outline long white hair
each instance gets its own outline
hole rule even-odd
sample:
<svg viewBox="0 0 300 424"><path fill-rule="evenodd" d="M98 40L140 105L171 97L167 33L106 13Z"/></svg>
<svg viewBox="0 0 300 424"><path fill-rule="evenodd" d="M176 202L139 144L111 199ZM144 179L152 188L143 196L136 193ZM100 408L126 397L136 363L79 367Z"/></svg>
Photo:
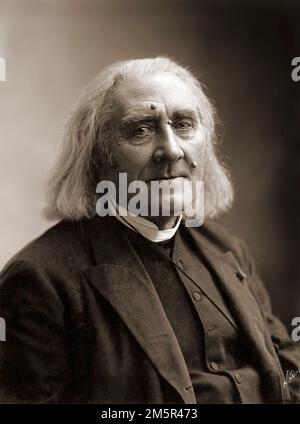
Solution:
<svg viewBox="0 0 300 424"><path fill-rule="evenodd" d="M66 124L61 153L48 181L47 205L44 211L46 216L50 219L80 219L85 217L90 218L96 215L96 196L97 175L99 179L99 165L104 169L113 163L109 145L112 131L110 126L113 113L112 106L112 95L115 85L123 81L137 77L164 72L170 72L177 76L189 86L195 94L198 101L198 110L206 135L206 156L204 174L204 194L205 198L204 217L213 217L230 208L233 200L233 189L227 172L216 156L215 147L217 139L215 132L215 114L213 106L206 96L200 83L188 70L167 57L158 57L118 62L104 69L82 92Z"/></svg>

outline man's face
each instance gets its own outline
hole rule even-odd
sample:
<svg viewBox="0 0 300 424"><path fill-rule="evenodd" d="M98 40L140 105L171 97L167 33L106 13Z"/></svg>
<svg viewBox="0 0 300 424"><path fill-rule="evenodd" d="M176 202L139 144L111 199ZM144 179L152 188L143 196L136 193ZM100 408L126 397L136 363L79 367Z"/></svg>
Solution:
<svg viewBox="0 0 300 424"><path fill-rule="evenodd" d="M140 180L150 185L151 181L159 181L166 180L172 183L175 189L171 200L173 204L182 200L182 188L184 180L189 180L202 174L204 138L204 129L199 118L196 99L190 88L181 80L173 74L165 72L120 83L116 88L113 95L113 126L115 130L111 142L111 151L115 160L115 165L110 171L110 178L118 186L118 176L120 172L127 173L128 184L133 181ZM191 167L193 161L197 163L197 167Z"/></svg>

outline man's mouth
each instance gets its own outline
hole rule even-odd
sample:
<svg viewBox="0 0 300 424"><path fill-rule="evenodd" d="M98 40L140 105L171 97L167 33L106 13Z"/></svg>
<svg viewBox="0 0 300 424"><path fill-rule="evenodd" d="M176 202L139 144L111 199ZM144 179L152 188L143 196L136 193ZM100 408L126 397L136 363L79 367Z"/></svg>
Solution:
<svg viewBox="0 0 300 424"><path fill-rule="evenodd" d="M166 176L158 177L147 180L147 183L151 183L153 181L157 181L159 182L164 181L169 182L173 182L180 179L184 180L185 178L184 176L180 175L178 176Z"/></svg>

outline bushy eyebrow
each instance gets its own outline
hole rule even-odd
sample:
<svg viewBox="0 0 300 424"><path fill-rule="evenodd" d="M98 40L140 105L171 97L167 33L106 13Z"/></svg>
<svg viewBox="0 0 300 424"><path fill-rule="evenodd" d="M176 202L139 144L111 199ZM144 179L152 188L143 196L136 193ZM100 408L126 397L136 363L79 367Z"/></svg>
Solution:
<svg viewBox="0 0 300 424"><path fill-rule="evenodd" d="M184 117L187 118L191 118L194 122L199 121L199 117L197 112L191 109L184 109L182 110L178 110L174 112L172 119L173 120Z"/></svg>
<svg viewBox="0 0 300 424"><path fill-rule="evenodd" d="M160 117L155 113L132 112L121 119L121 129L134 125L137 123L142 122L157 121ZM188 108L188 109L175 110L171 118L173 120L184 117L188 117L194 120L194 121L198 121L199 119L197 112L192 109Z"/></svg>
<svg viewBox="0 0 300 424"><path fill-rule="evenodd" d="M121 119L121 128L125 128L129 126L133 125L140 122L151 121L157 120L157 115L152 113L139 113L135 112L135 113L128 114L128 115L122 118Z"/></svg>

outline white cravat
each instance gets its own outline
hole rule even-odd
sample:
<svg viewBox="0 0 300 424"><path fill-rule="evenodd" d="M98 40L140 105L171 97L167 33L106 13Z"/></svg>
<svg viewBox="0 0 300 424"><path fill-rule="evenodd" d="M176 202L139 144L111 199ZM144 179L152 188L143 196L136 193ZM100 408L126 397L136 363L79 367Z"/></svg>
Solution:
<svg viewBox="0 0 300 424"><path fill-rule="evenodd" d="M108 205L111 215L113 215L121 222L129 228L137 232L147 239L151 241L156 243L168 240L172 238L175 234L180 224L182 217L182 215L179 216L175 225L173 228L162 230L159 229L157 225L150 221L142 217L133 214L126 210L116 203L114 199L110 195L108 201Z"/></svg>

